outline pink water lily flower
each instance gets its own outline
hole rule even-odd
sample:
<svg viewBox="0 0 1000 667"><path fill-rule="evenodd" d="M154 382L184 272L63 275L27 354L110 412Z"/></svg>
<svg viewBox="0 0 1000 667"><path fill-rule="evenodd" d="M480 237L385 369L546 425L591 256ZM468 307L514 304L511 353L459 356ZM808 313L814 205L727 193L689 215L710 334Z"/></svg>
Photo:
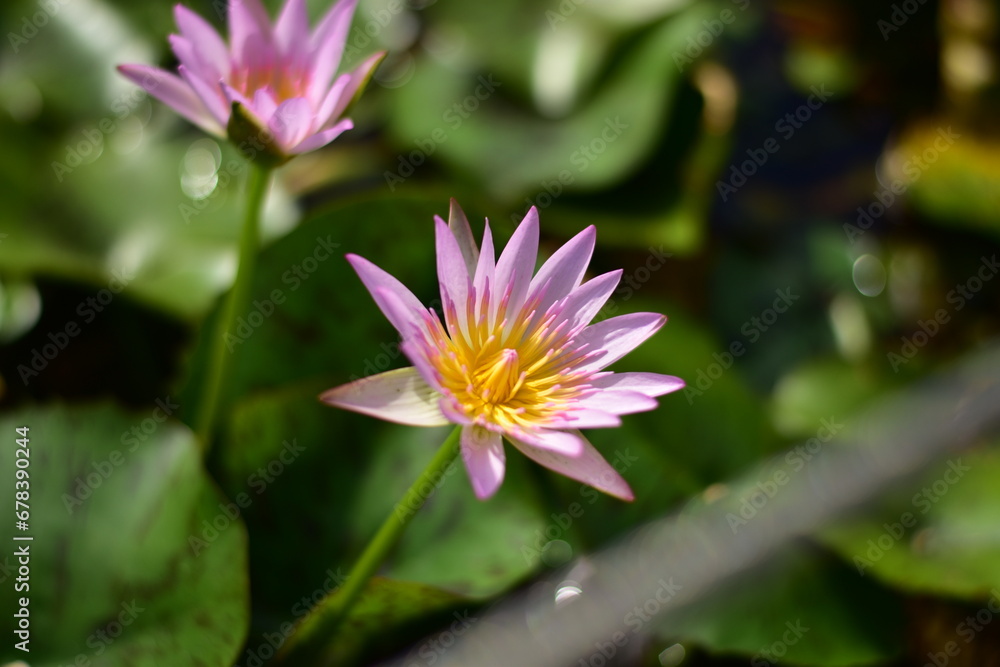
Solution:
<svg viewBox="0 0 1000 667"><path fill-rule="evenodd" d="M180 63L177 74L145 65L120 65L119 71L202 129L226 137L235 103L241 105L251 124L274 135L269 144L284 157L319 149L353 126L351 119L341 118L351 102L359 95L385 52L375 53L353 71L334 78L342 57L357 0L339 0L310 33L305 0L288 0L273 26L260 0L228 0L229 42L228 46L208 22L182 5L175 5L175 18L181 34L169 35L172 48Z"/></svg>
<svg viewBox="0 0 1000 667"><path fill-rule="evenodd" d="M603 370L655 333L667 319L655 313L634 313L590 323L619 283L621 269L581 282L595 247L596 230L589 226L559 249L535 272L540 224L535 207L528 212L497 261L487 221L480 253L464 214L453 199L449 224L435 216L437 265L444 319L422 306L414 295L394 277L356 254L347 257L385 316L402 336L401 348L414 366L381 373L325 392L320 398L328 404L399 423L418 426L461 425L461 453L476 496L483 500L496 492L505 474L504 440L541 465L626 501L635 498L627 483L577 429L619 426L621 415L654 409L657 396L683 388L684 381L672 376L640 372L613 373Z"/></svg>

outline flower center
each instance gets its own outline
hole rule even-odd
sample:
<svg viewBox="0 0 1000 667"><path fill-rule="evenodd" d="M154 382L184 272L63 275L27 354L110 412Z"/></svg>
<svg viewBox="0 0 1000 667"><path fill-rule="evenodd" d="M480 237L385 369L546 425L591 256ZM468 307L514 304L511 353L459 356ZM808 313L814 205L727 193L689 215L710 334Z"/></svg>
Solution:
<svg viewBox="0 0 1000 667"><path fill-rule="evenodd" d="M276 65L259 66L255 65L246 65L233 69L231 86L252 101L255 91L262 89L267 89L278 104L286 100L298 97L306 97L306 92L309 87L310 79L308 70L291 63L283 62Z"/></svg>

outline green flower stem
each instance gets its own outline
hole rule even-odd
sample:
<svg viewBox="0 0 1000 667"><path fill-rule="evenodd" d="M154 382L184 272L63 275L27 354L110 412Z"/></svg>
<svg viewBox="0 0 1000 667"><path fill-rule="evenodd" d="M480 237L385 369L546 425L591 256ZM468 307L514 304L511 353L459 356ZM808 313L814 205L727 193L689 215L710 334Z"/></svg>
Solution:
<svg viewBox="0 0 1000 667"><path fill-rule="evenodd" d="M269 189L271 171L270 167L250 162L247 184L247 202L239 249L239 261L235 283L228 298L223 315L219 322L212 340L211 356L200 400L200 410L196 423L196 432L205 453L210 449L217 418L218 406L222 389L230 368L233 352L226 346L226 336L231 332L238 317L247 310L259 243L261 213L266 195Z"/></svg>
<svg viewBox="0 0 1000 667"><path fill-rule="evenodd" d="M410 487L396 506L406 508L406 512L394 512L388 516L356 562L342 586L316 608L302 623L286 644L283 657L290 664L322 664L321 658L340 625L347 617L368 582L375 574L414 516L426 500L426 489L439 483L448 468L456 459L460 450L461 426L454 429L441 446L430 463Z"/></svg>

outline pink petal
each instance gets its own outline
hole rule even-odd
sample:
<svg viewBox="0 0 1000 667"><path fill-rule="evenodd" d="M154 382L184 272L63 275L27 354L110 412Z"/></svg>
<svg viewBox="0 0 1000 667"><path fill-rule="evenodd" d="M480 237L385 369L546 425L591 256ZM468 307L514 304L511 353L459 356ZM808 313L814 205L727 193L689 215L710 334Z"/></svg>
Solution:
<svg viewBox="0 0 1000 667"><path fill-rule="evenodd" d="M317 116L317 123L321 126L337 118L332 114L338 106L345 94L344 92L351 79L350 74L343 74L336 79L318 107Z"/></svg>
<svg viewBox="0 0 1000 667"><path fill-rule="evenodd" d="M525 299L537 259L539 230L538 214L536 207L532 207L515 231L496 264L493 300L490 316L490 325L494 323L501 297L508 289L510 294L507 311L509 326L513 326Z"/></svg>
<svg viewBox="0 0 1000 667"><path fill-rule="evenodd" d="M178 4L174 8L175 20L184 38L194 46L203 69L198 73L207 80L212 81L228 77L231 67L229 50L225 43L213 27L199 15L182 5Z"/></svg>
<svg viewBox="0 0 1000 667"><path fill-rule="evenodd" d="M596 228L592 225L583 230L561 247L545 262L531 281L529 301L540 289L545 291L538 310L544 311L553 303L563 298L580 285L593 253L596 239Z"/></svg>
<svg viewBox="0 0 1000 667"><path fill-rule="evenodd" d="M622 357L643 342L664 325L667 317L654 313L634 313L608 319L589 326L574 338L574 345L584 345L593 355L590 359L575 368L580 371L596 371L604 368Z"/></svg>
<svg viewBox="0 0 1000 667"><path fill-rule="evenodd" d="M344 132L353 129L353 122L349 119L343 119L333 127L319 132L309 136L291 150L292 153L299 154L318 149L330 143Z"/></svg>
<svg viewBox="0 0 1000 667"><path fill-rule="evenodd" d="M310 99L320 99L338 68L345 48L348 33L358 0L339 0L328 12L319 23L311 38L310 47L312 54L311 69L313 78L310 84Z"/></svg>
<svg viewBox="0 0 1000 667"><path fill-rule="evenodd" d="M571 457L548 450L542 449L511 439L511 443L524 454L538 463L558 473L591 486L603 492L626 501L634 501L634 495L626 482L587 440L582 435L578 435L583 444L583 450L579 456Z"/></svg>
<svg viewBox="0 0 1000 667"><path fill-rule="evenodd" d="M380 309L390 322L404 338L411 337L413 328L422 328L422 317L425 310L416 297L397 279L364 258L353 254L348 254L347 259L359 276ZM398 308L388 303L384 295L386 291L396 295L402 307Z"/></svg>
<svg viewBox="0 0 1000 667"><path fill-rule="evenodd" d="M458 243L447 224L439 217L435 215L435 229L437 270L442 301L444 306L446 320L452 329L459 331L468 338L469 328L466 316L470 279L461 250ZM449 312L449 305L455 309L458 321L454 322Z"/></svg>
<svg viewBox="0 0 1000 667"><path fill-rule="evenodd" d="M275 43L280 53L293 62L307 65L306 60L310 35L307 11L304 0L287 0L276 22L274 29L274 35Z"/></svg>
<svg viewBox="0 0 1000 667"><path fill-rule="evenodd" d="M656 399L639 392L623 389L605 389L577 401L578 405L587 408L600 410L617 415L630 414L655 409L658 405Z"/></svg>
<svg viewBox="0 0 1000 667"><path fill-rule="evenodd" d="M222 95L222 91L189 70L183 63L178 68L178 72L184 80L196 94L215 119L224 127L226 126L231 112L231 108Z"/></svg>
<svg viewBox="0 0 1000 667"><path fill-rule="evenodd" d="M207 132L225 137L225 129L212 115L198 96L186 82L176 75L160 69L144 65L119 65L118 71L152 95Z"/></svg>
<svg viewBox="0 0 1000 667"><path fill-rule="evenodd" d="M309 134L313 126L314 116L310 103L304 98L299 97L285 100L277 108L268 123L268 127L274 134L278 145L284 149L290 149L303 141Z"/></svg>
<svg viewBox="0 0 1000 667"><path fill-rule="evenodd" d="M495 290L495 256L491 231L488 220L485 221L482 246L473 282L477 302L476 307L476 317L480 317L484 311L484 307L489 305L483 303L482 298L488 286L491 291Z"/></svg>
<svg viewBox="0 0 1000 667"><path fill-rule="evenodd" d="M320 400L330 405L368 415L391 422L415 426L441 426L449 423L437 408L439 396L420 376L415 368L409 367L389 371L361 379L329 390L320 395Z"/></svg>
<svg viewBox="0 0 1000 667"><path fill-rule="evenodd" d="M478 426L467 426L462 428L461 441L461 454L475 494L478 499L485 500L495 493L503 481L505 470L505 456L501 435Z"/></svg>
<svg viewBox="0 0 1000 667"><path fill-rule="evenodd" d="M456 200L451 197L450 202L448 224L460 248L470 279L475 276L479 255L479 249L475 241L468 219Z"/></svg>
<svg viewBox="0 0 1000 667"><path fill-rule="evenodd" d="M370 56L351 72L347 76L347 80L336 104L330 112L329 118L337 118L346 112L348 108L369 80L373 71L386 55L383 50Z"/></svg>
<svg viewBox="0 0 1000 667"><path fill-rule="evenodd" d="M612 373L605 376L591 379L590 384L595 387L606 389L618 389L634 391L653 397L663 395L683 388L686 384L684 380L673 376L642 372L627 372L623 373Z"/></svg>
<svg viewBox="0 0 1000 667"><path fill-rule="evenodd" d="M623 271L619 269L594 278L573 290L565 300L562 306L565 317L571 321L571 327L586 326L598 314L619 283Z"/></svg>
<svg viewBox="0 0 1000 667"><path fill-rule="evenodd" d="M570 428L574 429L587 428L611 428L621 426L621 419L616 415L599 408L587 407L572 408L556 422L549 424L551 428Z"/></svg>
<svg viewBox="0 0 1000 667"><path fill-rule="evenodd" d="M228 6L229 29L231 53L235 58L238 65L245 66L263 63L273 58L273 52L270 20L266 11L259 0L229 0Z"/></svg>
<svg viewBox="0 0 1000 667"><path fill-rule="evenodd" d="M564 431L545 429L539 429L532 431L520 431L515 434L508 434L509 437L517 437L524 445L534 448L553 452L572 457L580 455L584 449L584 442L578 434Z"/></svg>
<svg viewBox="0 0 1000 667"><path fill-rule="evenodd" d="M278 108L278 104L268 88L261 88L254 92L252 103L252 109L256 115L265 123L269 123Z"/></svg>

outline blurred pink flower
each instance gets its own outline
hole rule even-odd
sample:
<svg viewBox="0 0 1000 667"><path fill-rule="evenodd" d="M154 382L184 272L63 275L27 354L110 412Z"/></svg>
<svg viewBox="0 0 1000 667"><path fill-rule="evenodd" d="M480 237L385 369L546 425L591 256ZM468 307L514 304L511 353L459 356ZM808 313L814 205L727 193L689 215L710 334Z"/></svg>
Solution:
<svg viewBox="0 0 1000 667"><path fill-rule="evenodd" d="M589 324L618 285L621 269L581 282L595 246L596 230L589 226L553 254L534 275L540 232L536 208L530 210L496 261L488 221L480 253L464 214L453 199L449 224L435 216L437 264L444 322L392 276L356 254L347 257L385 316L402 335L401 347L414 366L382 373L326 391L320 398L328 404L399 423L418 426L461 425L461 453L477 498L488 498L500 487L505 469L504 438L525 455L548 468L626 501L635 498L628 485L577 429L619 426L620 415L655 409L656 397L682 388L685 382L673 376L639 372L613 373L602 370L646 340L667 321L663 314L631 313Z"/></svg>
<svg viewBox="0 0 1000 667"><path fill-rule="evenodd" d="M283 158L320 148L354 125L342 116L351 102L360 94L385 52L375 53L353 71L334 78L342 56L357 0L339 0L310 33L305 0L288 0L273 26L260 0L228 0L229 42L228 46L208 22L182 5L175 5L175 18L181 34L169 35L172 48L179 62L178 75L146 65L120 65L118 71L209 133L235 138L231 122L234 104L242 105L250 122L261 132L273 133L272 145Z"/></svg>

